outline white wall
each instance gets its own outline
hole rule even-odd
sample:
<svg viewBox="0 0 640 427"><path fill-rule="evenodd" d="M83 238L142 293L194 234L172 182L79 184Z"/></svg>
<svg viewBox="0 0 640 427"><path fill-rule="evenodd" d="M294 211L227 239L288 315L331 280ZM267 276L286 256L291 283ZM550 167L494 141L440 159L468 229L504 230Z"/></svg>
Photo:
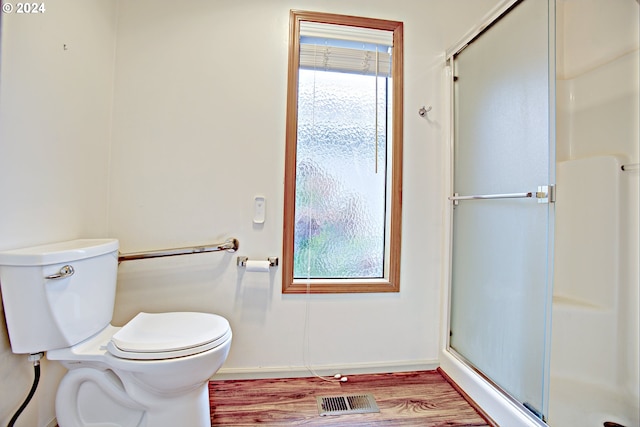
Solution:
<svg viewBox="0 0 640 427"><path fill-rule="evenodd" d="M123 324L138 311L199 310L220 313L230 320L235 337L224 371L228 377L303 373L303 345L306 296L280 295L281 273L245 275L235 267L235 255L281 256L285 109L289 9L304 9L399 20L405 23L405 162L401 293L395 294L310 296L310 361L314 366L349 371L371 371L436 366L438 358L443 223L443 101L442 72L443 52L492 7L496 0L367 1L347 0L266 0L110 1L55 0L43 16L4 15L2 38L0 190L4 200L0 212L0 250L80 237L112 236L120 239L122 252L214 242L233 236L241 240L238 254L205 254L179 258L123 263L120 269L114 324ZM0 420L6 423L29 389L32 366L11 352L5 335L0 348ZM45 425L51 417L58 376L53 379L54 363L47 363L39 396L17 425ZM267 220L263 227L252 226L252 199L257 194L267 196ZM421 105L434 105L427 121L416 114Z"/></svg>
<svg viewBox="0 0 640 427"><path fill-rule="evenodd" d="M57 0L45 3L45 13L37 15L2 14L2 52L0 89L0 250L10 249L81 237L93 237L107 234L107 203L108 171L115 44L115 4L108 0L85 1ZM33 368L25 356L12 355L3 316L0 332L0 424L5 426L26 396L33 380ZM19 419L17 426L43 426L53 418L54 393L63 371L59 365L44 361L39 389L34 400Z"/></svg>
<svg viewBox="0 0 640 427"><path fill-rule="evenodd" d="M121 264L115 321L122 324L139 311L196 310L216 312L229 318L235 336L229 357L221 372L231 376L305 372L303 358L305 310L309 299L309 360L317 368L330 366L343 371L363 369L394 369L435 366L438 357L442 219L442 141L440 130L442 90L440 85L443 50L488 9L487 2L407 2L369 1L365 10L357 1L302 1L280 0L241 2L192 0L175 7L171 2L141 1L120 3L119 17L110 202L110 234L120 239L123 252L221 241L230 235L240 239L239 255L260 258L281 256L285 125L289 9L303 9L369 16L405 22L405 132L404 201L401 288L400 294L305 296L282 295L280 270L268 274L244 273L235 266L235 254L208 254L171 260L152 260ZM267 201L267 220L263 227L252 226L253 196L264 195ZM417 111L424 104L433 104L432 123L418 116Z"/></svg>
<svg viewBox="0 0 640 427"><path fill-rule="evenodd" d="M558 59L557 69L558 79L570 79L589 71L628 53L638 49L638 3L633 0L558 0L558 51L560 55Z"/></svg>
<svg viewBox="0 0 640 427"><path fill-rule="evenodd" d="M557 63L558 91L558 161L573 159L612 153L627 156L627 160L637 159L639 154L638 131L634 121L638 118L637 94L638 88L637 70L638 64L637 58L640 40L639 25L640 18L638 3L631 0L614 0L610 2L599 0L563 0L558 3Z"/></svg>

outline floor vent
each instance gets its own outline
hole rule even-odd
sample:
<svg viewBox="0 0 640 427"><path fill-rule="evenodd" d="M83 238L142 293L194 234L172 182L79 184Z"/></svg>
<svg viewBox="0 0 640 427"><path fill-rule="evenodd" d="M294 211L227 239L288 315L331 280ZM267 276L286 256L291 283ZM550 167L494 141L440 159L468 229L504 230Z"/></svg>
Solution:
<svg viewBox="0 0 640 427"><path fill-rule="evenodd" d="M354 395L332 396L331 397L321 396L316 396L318 407L319 415L323 416L328 415L337 415L356 414L380 412L378 407L372 394L361 394L359 395Z"/></svg>

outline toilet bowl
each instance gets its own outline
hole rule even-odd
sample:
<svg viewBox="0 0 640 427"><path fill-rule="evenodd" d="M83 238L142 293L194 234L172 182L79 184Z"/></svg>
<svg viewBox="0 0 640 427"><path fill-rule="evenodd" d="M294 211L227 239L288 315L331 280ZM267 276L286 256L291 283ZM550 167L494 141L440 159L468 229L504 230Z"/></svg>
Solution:
<svg viewBox="0 0 640 427"><path fill-rule="evenodd" d="M58 388L56 399L56 414L59 425L73 427L97 425L166 427L179 425L192 426L211 426L207 383L209 378L221 367L229 352L232 335L228 322L220 316L204 313L140 313L122 328L109 325L94 336L72 347L47 352L47 359L60 361L69 371Z"/></svg>
<svg viewBox="0 0 640 427"><path fill-rule="evenodd" d="M203 427L211 425L208 380L224 364L230 348L233 335L228 321L219 315L194 312L140 313L121 328L110 324L113 309L117 263L117 239L96 239L76 241L0 253L0 280L11 345L14 353L36 353L45 350L47 359L58 361L69 370L58 387L56 398L56 418L61 427L170 427L178 426Z"/></svg>

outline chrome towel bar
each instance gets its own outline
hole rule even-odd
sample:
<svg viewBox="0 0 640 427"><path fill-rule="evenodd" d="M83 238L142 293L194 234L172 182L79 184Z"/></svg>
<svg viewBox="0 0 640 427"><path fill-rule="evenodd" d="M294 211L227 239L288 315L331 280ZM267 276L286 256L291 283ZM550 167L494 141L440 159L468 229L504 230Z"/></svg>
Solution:
<svg viewBox="0 0 640 427"><path fill-rule="evenodd" d="M132 253L128 254L119 254L118 261L119 262L143 259L183 255L220 251L235 252L239 247L239 241L234 238L229 238L223 243L209 245L190 247L186 247L153 251Z"/></svg>
<svg viewBox="0 0 640 427"><path fill-rule="evenodd" d="M457 206L460 200L476 200L499 199L530 198L535 197L538 201L538 203L544 203L555 202L555 186L538 186L537 192L510 193L478 195L461 196L457 193L447 198L453 202L453 204Z"/></svg>
<svg viewBox="0 0 640 427"><path fill-rule="evenodd" d="M452 196L449 197L449 200L455 201L464 200L489 199L495 199L518 198L529 198L533 197L533 192L528 192L526 193L510 193L500 194L480 195L460 196L456 193Z"/></svg>

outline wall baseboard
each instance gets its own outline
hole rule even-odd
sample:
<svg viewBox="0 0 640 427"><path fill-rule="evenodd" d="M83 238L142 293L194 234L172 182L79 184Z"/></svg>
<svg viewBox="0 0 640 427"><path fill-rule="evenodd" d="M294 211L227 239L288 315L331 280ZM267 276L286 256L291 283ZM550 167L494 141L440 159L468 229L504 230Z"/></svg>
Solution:
<svg viewBox="0 0 640 427"><path fill-rule="evenodd" d="M420 371L429 370L434 370L440 366L438 360L417 360L413 361L401 361L386 363L354 364L342 365L320 365L311 367L318 375L327 376L332 376L337 373L344 375L367 374ZM262 367L240 368L222 368L210 379L215 380L263 379L273 378L290 378L311 377L315 375L309 368L302 366L294 366L292 367Z"/></svg>
<svg viewBox="0 0 640 427"><path fill-rule="evenodd" d="M54 418L48 422L45 427L56 427L58 426L56 417Z"/></svg>

